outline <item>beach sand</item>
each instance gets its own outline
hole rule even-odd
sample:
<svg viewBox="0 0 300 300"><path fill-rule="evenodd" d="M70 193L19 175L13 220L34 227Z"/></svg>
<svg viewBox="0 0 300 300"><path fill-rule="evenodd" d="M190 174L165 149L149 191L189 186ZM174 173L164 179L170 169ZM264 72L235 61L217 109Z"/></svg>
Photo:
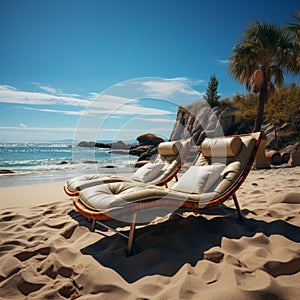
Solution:
<svg viewBox="0 0 300 300"><path fill-rule="evenodd" d="M240 222L236 214L233 201L226 201L226 205L206 210L202 214L186 213L181 217L155 219L149 226L138 226L132 257L126 255L126 239L109 231L90 233L88 221L74 209L72 203L62 190L63 182L59 182L9 188L1 188L0 217L1 232L0 271L0 299L180 299L207 299L212 300L233 299L300 299L300 167L287 167L262 170L252 170L237 194L246 221Z"/></svg>

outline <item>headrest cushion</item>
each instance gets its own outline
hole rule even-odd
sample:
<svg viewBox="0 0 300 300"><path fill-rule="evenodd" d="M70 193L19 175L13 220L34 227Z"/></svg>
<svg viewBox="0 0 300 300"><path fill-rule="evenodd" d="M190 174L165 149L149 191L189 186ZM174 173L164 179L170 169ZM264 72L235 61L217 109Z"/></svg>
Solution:
<svg viewBox="0 0 300 300"><path fill-rule="evenodd" d="M242 144L242 140L238 137L226 137L224 138L207 138L202 142L201 146L201 150L202 154L206 157L229 157L236 156L240 151Z"/></svg>
<svg viewBox="0 0 300 300"><path fill-rule="evenodd" d="M179 151L181 146L182 146L180 142L178 141L174 141L170 142L163 142L158 145L158 153L161 155L174 155L178 154Z"/></svg>

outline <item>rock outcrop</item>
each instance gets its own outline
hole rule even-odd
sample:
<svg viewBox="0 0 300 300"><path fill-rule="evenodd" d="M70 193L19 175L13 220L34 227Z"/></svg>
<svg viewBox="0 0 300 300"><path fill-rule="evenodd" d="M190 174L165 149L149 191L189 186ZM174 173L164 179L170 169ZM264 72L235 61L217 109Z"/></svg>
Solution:
<svg viewBox="0 0 300 300"><path fill-rule="evenodd" d="M80 147L88 147L93 148L91 147L96 147L96 143L94 142L80 141L82 142L79 142L77 146Z"/></svg>
<svg viewBox="0 0 300 300"><path fill-rule="evenodd" d="M122 141L118 141L114 143L103 143L88 141L80 141L77 146L80 147L93 147L111 149L109 148L121 150L126 150L130 149L131 145L126 144Z"/></svg>
<svg viewBox="0 0 300 300"><path fill-rule="evenodd" d="M124 154L128 154L138 156L138 161L142 161L149 160L153 155L157 154L157 147L160 143L165 141L162 138L150 133L149 133L136 137L140 145L130 145L126 144L122 141L117 141L119 142L105 144L103 143L82 141L78 143L77 147L91 147L108 148L113 153Z"/></svg>
<svg viewBox="0 0 300 300"><path fill-rule="evenodd" d="M0 169L0 174L12 174L16 172L6 169Z"/></svg>
<svg viewBox="0 0 300 300"><path fill-rule="evenodd" d="M228 105L223 105L217 106L212 109L203 103L196 103L185 108L180 106L178 109L177 116L170 138L170 140L175 140L188 138L192 137L196 144L200 144L206 134L210 133L213 135L226 135L238 133L247 133L250 129L248 124L244 121L236 122L234 115L234 109Z"/></svg>
<svg viewBox="0 0 300 300"><path fill-rule="evenodd" d="M138 137L137 138L138 141L140 146L148 145L157 146L162 142L164 142L164 140L162 138L150 133L148 133L143 135L142 135Z"/></svg>
<svg viewBox="0 0 300 300"><path fill-rule="evenodd" d="M148 160L152 157L157 154L157 147L160 143L165 141L162 138L150 133L148 133L137 137L138 143L139 141L139 146L135 146L131 147L130 152L131 154L139 156L138 161L143 161Z"/></svg>

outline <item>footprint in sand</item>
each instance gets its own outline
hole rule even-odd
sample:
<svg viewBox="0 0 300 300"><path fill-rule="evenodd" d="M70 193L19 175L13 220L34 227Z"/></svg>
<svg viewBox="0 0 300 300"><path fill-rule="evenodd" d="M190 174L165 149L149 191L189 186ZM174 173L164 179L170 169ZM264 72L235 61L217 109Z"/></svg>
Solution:
<svg viewBox="0 0 300 300"><path fill-rule="evenodd" d="M237 270L235 272L235 279L237 284L242 290L251 291L262 291L270 287L271 287L272 283L271 276L265 272L261 270L257 270L253 272L249 271L245 271Z"/></svg>

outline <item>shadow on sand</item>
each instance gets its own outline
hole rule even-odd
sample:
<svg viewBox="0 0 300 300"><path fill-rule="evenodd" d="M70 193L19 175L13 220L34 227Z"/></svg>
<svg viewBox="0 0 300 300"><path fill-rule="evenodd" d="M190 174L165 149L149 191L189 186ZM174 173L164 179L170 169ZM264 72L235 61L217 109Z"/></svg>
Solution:
<svg viewBox="0 0 300 300"><path fill-rule="evenodd" d="M129 283L134 282L144 277L157 274L165 276L174 276L183 265L188 264L195 266L200 260L207 259L205 252L214 247L221 247L221 243L223 238L238 240L244 237L253 237L256 233L261 233L266 236L279 235L294 242L300 243L300 228L285 221L281 220L277 220L269 222L247 218L242 223L238 218L234 209L224 206L217 208L212 208L204 212L208 215L212 214L217 216L210 218L205 218L200 215L190 215L186 217L173 216L164 222L154 224L142 227L136 229L134 248L131 256L127 256L126 252L127 244L127 240L116 234L110 235L106 235L105 230L100 232L103 236L99 241L82 249L81 252L85 255L90 255L103 266L113 269L119 274ZM88 226L90 225L83 216L73 210L70 214L81 226ZM244 210L242 214L247 215L250 211ZM115 226L118 226L117 222L113 222ZM124 233L128 234L128 230Z"/></svg>

